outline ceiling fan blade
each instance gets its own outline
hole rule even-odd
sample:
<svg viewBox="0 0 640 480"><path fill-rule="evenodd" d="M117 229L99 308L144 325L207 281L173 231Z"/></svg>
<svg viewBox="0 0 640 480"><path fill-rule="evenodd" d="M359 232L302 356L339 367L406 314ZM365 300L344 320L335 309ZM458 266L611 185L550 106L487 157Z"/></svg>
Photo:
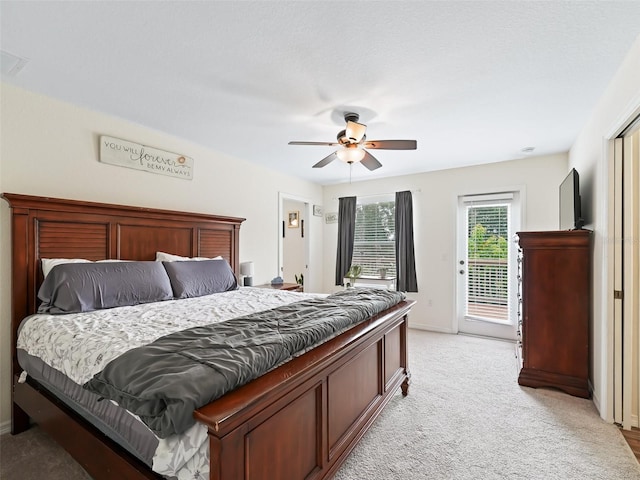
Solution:
<svg viewBox="0 0 640 480"><path fill-rule="evenodd" d="M345 132L347 138L351 141L355 143L359 143L364 138L366 130L366 125L362 124L352 121L347 121Z"/></svg>
<svg viewBox="0 0 640 480"><path fill-rule="evenodd" d="M296 141L291 141L287 144L290 145L300 145L321 146L338 146L341 144L334 142L318 142Z"/></svg>
<svg viewBox="0 0 640 480"><path fill-rule="evenodd" d="M374 170L381 167L382 165L378 160L369 153L365 151L365 155L361 162L364 166L370 170Z"/></svg>
<svg viewBox="0 0 640 480"><path fill-rule="evenodd" d="M312 168L319 168L323 167L327 165L337 158L336 152L333 152L333 153L329 155L314 165L313 166Z"/></svg>
<svg viewBox="0 0 640 480"><path fill-rule="evenodd" d="M378 149L405 150L415 150L417 147L417 140L368 140L362 144L363 148Z"/></svg>

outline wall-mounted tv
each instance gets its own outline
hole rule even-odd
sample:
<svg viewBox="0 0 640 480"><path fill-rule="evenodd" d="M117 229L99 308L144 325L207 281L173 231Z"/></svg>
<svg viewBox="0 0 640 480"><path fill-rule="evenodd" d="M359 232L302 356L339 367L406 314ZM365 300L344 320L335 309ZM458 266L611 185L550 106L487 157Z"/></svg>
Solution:
<svg viewBox="0 0 640 480"><path fill-rule="evenodd" d="M579 186L579 175L574 167L569 173L559 187L559 230L568 230L581 229L584 224L581 214L581 200Z"/></svg>

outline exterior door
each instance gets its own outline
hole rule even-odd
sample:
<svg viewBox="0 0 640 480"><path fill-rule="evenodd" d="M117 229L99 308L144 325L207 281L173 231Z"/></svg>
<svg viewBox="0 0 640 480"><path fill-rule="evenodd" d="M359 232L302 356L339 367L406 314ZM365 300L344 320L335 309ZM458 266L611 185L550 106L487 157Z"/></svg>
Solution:
<svg viewBox="0 0 640 480"><path fill-rule="evenodd" d="M517 306L517 246L514 242L514 234L520 227L520 209L519 192L506 192L492 194L463 196L459 197L458 212L457 308L458 332L512 340L516 340L517 324L516 318Z"/></svg>

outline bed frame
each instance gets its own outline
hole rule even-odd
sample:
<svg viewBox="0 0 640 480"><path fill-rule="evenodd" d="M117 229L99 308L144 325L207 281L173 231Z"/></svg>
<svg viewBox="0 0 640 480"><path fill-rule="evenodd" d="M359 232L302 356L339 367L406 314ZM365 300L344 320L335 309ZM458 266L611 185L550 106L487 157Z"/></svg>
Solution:
<svg viewBox="0 0 640 480"><path fill-rule="evenodd" d="M195 418L207 425L209 431L212 480L323 479L332 477L399 387L407 396L410 376L407 366L407 315L414 302L404 301L314 349L194 412ZM154 260L156 250L187 256L224 256L237 273L239 264L239 227L245 219L4 193L3 197L12 208L12 335L13 380L12 397L12 434L27 430L31 422L37 423L78 461L94 479L156 479L160 477L53 396L31 378L24 384L17 381L20 371L16 358L17 329L21 320L37 310L37 290L42 281L40 258L64 258Z"/></svg>

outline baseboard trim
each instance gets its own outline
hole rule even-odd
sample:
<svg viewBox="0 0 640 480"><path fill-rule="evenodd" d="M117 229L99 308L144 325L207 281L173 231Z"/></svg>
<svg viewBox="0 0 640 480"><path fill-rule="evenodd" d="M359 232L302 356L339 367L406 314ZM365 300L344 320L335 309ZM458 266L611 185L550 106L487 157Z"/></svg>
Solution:
<svg viewBox="0 0 640 480"><path fill-rule="evenodd" d="M514 339L509 339L497 337L493 337L485 335L476 334L463 332L458 332L458 335L486 339L500 341L512 344L516 344L516 340Z"/></svg>
<svg viewBox="0 0 640 480"><path fill-rule="evenodd" d="M590 380L589 382L589 386L591 390L592 394L592 401L601 418L609 423L613 423L613 419L610 420L606 418L605 414L606 413L602 411L601 406L600 399L597 393L593 387L593 385Z"/></svg>
<svg viewBox="0 0 640 480"><path fill-rule="evenodd" d="M0 435L4 435L5 434L10 433L11 429L11 421L10 420L0 423Z"/></svg>
<svg viewBox="0 0 640 480"><path fill-rule="evenodd" d="M435 326L427 324L417 323L412 322L409 319L409 328L413 329L431 331L441 333L456 334L452 329L439 326Z"/></svg>

